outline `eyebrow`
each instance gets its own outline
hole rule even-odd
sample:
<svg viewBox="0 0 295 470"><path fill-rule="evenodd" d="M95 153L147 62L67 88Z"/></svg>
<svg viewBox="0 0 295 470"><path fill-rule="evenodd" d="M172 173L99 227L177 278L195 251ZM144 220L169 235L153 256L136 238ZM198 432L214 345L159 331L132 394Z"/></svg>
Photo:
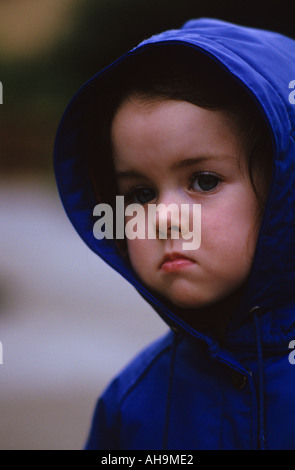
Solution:
<svg viewBox="0 0 295 470"><path fill-rule="evenodd" d="M145 176L141 173L136 171L129 170L125 170L127 171L120 171L116 172L117 179L118 178L138 178Z"/></svg>
<svg viewBox="0 0 295 470"><path fill-rule="evenodd" d="M201 163L208 160L232 160L237 161L236 156L225 154L218 154L220 155L212 154L213 155L207 154L209 155L202 155L198 157L194 158L189 158L178 161L172 164L170 168L174 170L185 168L192 166L198 163ZM145 175L139 172L132 170L121 170L116 173L117 178L137 178L145 176Z"/></svg>

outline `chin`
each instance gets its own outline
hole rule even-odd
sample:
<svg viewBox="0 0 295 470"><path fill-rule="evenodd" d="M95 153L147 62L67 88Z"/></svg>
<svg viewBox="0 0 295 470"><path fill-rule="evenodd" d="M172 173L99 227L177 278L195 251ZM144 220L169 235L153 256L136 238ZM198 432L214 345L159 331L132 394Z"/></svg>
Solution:
<svg viewBox="0 0 295 470"><path fill-rule="evenodd" d="M196 309L204 307L206 304L206 302L198 301L194 299L195 300L181 299L178 298L174 299L170 299L170 300L175 306L180 308L183 309Z"/></svg>
<svg viewBox="0 0 295 470"><path fill-rule="evenodd" d="M175 305L180 308L187 309L198 308L203 307L207 304L207 300L203 296L196 293L193 296L190 288L188 291L185 289L175 289L167 293L167 297L171 303Z"/></svg>

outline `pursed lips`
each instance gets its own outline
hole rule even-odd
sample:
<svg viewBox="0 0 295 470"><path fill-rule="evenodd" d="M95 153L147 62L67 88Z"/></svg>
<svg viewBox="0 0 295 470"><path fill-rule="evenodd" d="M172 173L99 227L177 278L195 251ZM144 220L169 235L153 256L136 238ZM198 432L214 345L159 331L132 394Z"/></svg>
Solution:
<svg viewBox="0 0 295 470"><path fill-rule="evenodd" d="M173 252L174 253L169 253L165 255L160 264L160 269L166 272L171 272L175 271L191 266L196 263L192 259L186 256L181 253Z"/></svg>

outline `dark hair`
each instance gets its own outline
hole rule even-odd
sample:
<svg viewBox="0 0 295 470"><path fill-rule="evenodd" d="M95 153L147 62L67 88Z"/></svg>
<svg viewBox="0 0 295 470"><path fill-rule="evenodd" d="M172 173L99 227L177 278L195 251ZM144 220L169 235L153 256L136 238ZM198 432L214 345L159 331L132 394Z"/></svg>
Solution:
<svg viewBox="0 0 295 470"><path fill-rule="evenodd" d="M100 111L96 102L97 109L92 116L92 125L96 126L90 141L90 148L88 154L89 172L98 201L104 201L113 205L117 191L111 152L110 130L113 117L121 103L131 94L144 99L170 99L187 101L200 107L227 112L233 117L237 132L240 137L241 147L247 155L248 174L259 204L260 214L264 209L268 187L270 183L272 163L272 145L271 136L266 121L254 100L244 86L226 71L223 66L205 54L192 47L178 44L154 45L140 53L131 57L113 71L113 79L107 83L107 90L104 97L99 97ZM261 174L264 182L263 189L257 187L255 180L255 174ZM110 178L106 177L106 172L113 176L114 185L109 184Z"/></svg>

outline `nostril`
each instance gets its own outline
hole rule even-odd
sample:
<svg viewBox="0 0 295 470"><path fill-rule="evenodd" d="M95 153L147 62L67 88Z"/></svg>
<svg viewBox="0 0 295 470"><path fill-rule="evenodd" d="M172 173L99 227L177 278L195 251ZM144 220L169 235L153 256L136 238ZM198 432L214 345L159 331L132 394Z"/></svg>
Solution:
<svg viewBox="0 0 295 470"><path fill-rule="evenodd" d="M180 228L180 219L179 208L178 204L174 203L166 204L160 203L157 205L149 205L149 217L149 221L153 221L157 233L160 238L165 238L179 236Z"/></svg>
<svg viewBox="0 0 295 470"><path fill-rule="evenodd" d="M167 224L167 230L164 229L166 228L165 226L163 231L163 229L158 228L158 232L159 236L161 239L165 239L169 237L174 238L179 238L180 231L180 227L177 225L171 225Z"/></svg>

